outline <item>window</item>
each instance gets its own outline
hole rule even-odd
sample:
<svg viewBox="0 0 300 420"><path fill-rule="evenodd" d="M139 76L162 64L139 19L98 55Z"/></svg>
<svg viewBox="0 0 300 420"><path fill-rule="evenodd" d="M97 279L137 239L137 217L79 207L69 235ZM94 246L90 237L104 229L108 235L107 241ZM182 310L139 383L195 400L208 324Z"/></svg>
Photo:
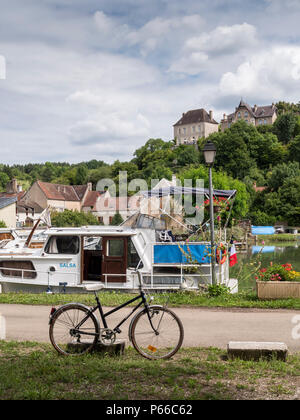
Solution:
<svg viewBox="0 0 300 420"><path fill-rule="evenodd" d="M74 255L79 253L80 243L79 237L75 236L52 236L48 241L45 247L45 252L49 254L69 254Z"/></svg>
<svg viewBox="0 0 300 420"><path fill-rule="evenodd" d="M267 121L268 120L264 119L264 123L266 126L267 122Z"/></svg>
<svg viewBox="0 0 300 420"><path fill-rule="evenodd" d="M261 125L263 124L263 120L261 118L259 121L260 126Z"/></svg>
<svg viewBox="0 0 300 420"><path fill-rule="evenodd" d="M238 117L240 120L241 116L241 112L238 112Z"/></svg>
<svg viewBox="0 0 300 420"><path fill-rule="evenodd" d="M247 118L248 116L248 112L246 110L244 113L244 117Z"/></svg>
<svg viewBox="0 0 300 420"><path fill-rule="evenodd" d="M183 132L185 136L186 133L186 128L183 128Z"/></svg>
<svg viewBox="0 0 300 420"><path fill-rule="evenodd" d="M143 263L140 260L139 254L138 254L134 245L131 238L130 238L128 242L128 267L131 268L137 268L137 267L141 268L143 267Z"/></svg>
<svg viewBox="0 0 300 420"><path fill-rule="evenodd" d="M194 134L196 131L196 127L194 126L192 128Z"/></svg>
<svg viewBox="0 0 300 420"><path fill-rule="evenodd" d="M113 240L108 240L107 245L107 256L119 257L124 255L124 240L122 239L111 239Z"/></svg>

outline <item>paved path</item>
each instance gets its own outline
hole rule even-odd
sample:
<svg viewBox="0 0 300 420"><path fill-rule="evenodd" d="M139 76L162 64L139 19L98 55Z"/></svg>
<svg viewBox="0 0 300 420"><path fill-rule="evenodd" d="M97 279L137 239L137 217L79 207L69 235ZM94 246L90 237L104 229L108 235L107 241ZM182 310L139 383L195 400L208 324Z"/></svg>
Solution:
<svg viewBox="0 0 300 420"><path fill-rule="evenodd" d="M277 341L286 343L291 352L300 352L300 311L277 310L210 309L202 308L177 308L173 309L183 322L185 332L184 347L212 347L226 348L228 341ZM48 323L50 307L44 306L33 306L0 304L0 339L22 341L30 341L49 342L48 333ZM125 308L117 314L112 315L109 320L109 325L115 326L122 315L129 313L130 309ZM129 320L122 327L122 338L127 339Z"/></svg>

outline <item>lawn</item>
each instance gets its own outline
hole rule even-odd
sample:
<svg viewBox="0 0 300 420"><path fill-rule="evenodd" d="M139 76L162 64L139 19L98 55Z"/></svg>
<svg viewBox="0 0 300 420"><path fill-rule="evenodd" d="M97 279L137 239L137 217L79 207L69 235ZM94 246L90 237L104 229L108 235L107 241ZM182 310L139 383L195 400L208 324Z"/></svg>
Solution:
<svg viewBox="0 0 300 420"><path fill-rule="evenodd" d="M159 293L150 292L154 297L153 303L158 304L165 304L167 301L169 307L182 307L187 306L200 307L246 308L273 309L300 309L300 299L264 300L259 300L254 292L243 292L236 294L227 293L221 296L211 297L206 293L195 291L175 291L177 292ZM93 294L51 294L7 293L2 293L0 296L0 304L17 304L40 305L59 305L71 302L80 302L87 305L92 305L95 303ZM103 306L115 306L121 304L135 296L129 293L104 291L98 293Z"/></svg>
<svg viewBox="0 0 300 420"><path fill-rule="evenodd" d="M0 341L0 400L68 400L72 399L87 400L193 400L282 399L295 399L300 397L300 355L289 356L286 363L274 360L254 362L237 360L229 361L226 357L226 352L215 348L205 349L196 348L190 349L182 349L169 361L150 361L142 358L131 348L127 348L123 357L94 354L77 357L61 357L49 345L27 342L8 342Z"/></svg>

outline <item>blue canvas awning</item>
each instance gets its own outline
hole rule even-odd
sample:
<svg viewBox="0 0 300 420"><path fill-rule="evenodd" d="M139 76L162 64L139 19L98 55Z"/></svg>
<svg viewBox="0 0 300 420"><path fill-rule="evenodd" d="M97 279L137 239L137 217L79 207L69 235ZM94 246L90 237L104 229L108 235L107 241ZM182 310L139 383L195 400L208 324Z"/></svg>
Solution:
<svg viewBox="0 0 300 420"><path fill-rule="evenodd" d="M275 234L275 228L272 226L252 226L252 234L255 235L271 235Z"/></svg>
<svg viewBox="0 0 300 420"><path fill-rule="evenodd" d="M209 244L196 244L184 245L172 244L163 244L161 245L154 245L154 264L205 264L209 264L211 260L210 256L210 252L211 248Z"/></svg>

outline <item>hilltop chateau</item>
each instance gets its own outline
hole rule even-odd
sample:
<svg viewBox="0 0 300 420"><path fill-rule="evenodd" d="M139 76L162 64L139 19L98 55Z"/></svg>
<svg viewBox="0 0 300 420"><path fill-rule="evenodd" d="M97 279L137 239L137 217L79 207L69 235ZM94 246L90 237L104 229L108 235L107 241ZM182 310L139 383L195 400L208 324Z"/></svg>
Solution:
<svg viewBox="0 0 300 420"><path fill-rule="evenodd" d="M278 114L277 108L274 104L265 106L259 106L255 105L252 107L248 104L242 100L241 101L237 108L236 106L235 112L227 116L226 114L223 115L223 119L221 121L221 130L223 131L228 128L234 123L240 120L243 120L248 123L257 126L263 125L272 124L276 121Z"/></svg>
<svg viewBox="0 0 300 420"><path fill-rule="evenodd" d="M210 110L208 114L203 108L201 109L193 110L183 113L181 119L177 123L173 125L174 129L174 138L176 141L176 145L178 146L182 144L196 144L198 138L202 137L206 137L212 133L218 131L218 123L213 118L213 112Z"/></svg>
<svg viewBox="0 0 300 420"><path fill-rule="evenodd" d="M241 99L240 104L236 107L235 112L228 115L224 114L220 124L213 118L213 111L208 112L203 108L194 110L190 110L183 114L179 121L173 125L174 133L174 137L177 146L184 144L196 144L197 140L202 137L207 137L214 132L218 132L219 126L223 132L226 128L230 128L233 123L242 120L249 124L256 126L273 124L276 120L278 115L278 111L275 105L259 106L255 105L252 107Z"/></svg>

